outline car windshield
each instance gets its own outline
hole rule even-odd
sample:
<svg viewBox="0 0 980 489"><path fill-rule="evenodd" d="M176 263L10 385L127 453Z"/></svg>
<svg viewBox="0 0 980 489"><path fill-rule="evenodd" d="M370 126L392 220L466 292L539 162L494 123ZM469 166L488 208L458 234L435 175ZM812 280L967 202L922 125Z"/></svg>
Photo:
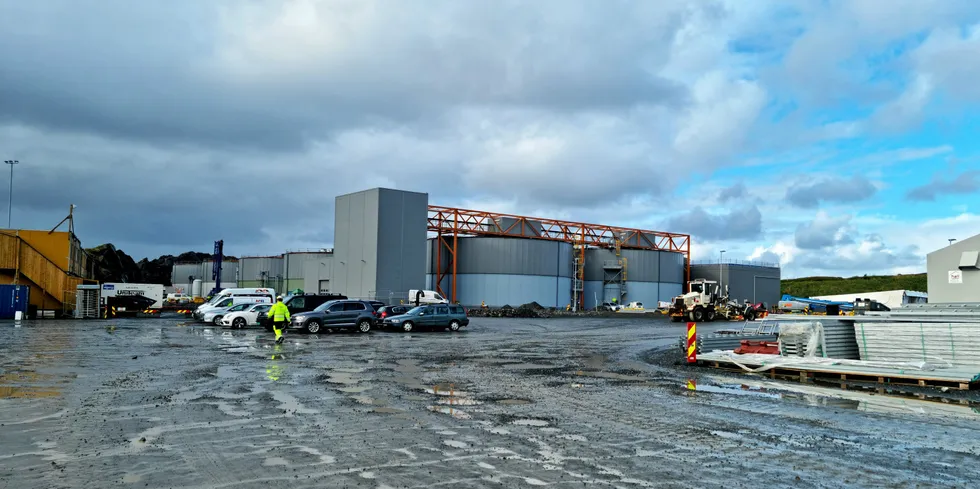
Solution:
<svg viewBox="0 0 980 489"><path fill-rule="evenodd" d="M316 312L322 312L326 310L332 305L338 302L337 300L331 300L333 301L328 301L316 307L313 311Z"/></svg>
<svg viewBox="0 0 980 489"><path fill-rule="evenodd" d="M406 314L413 315L418 315L426 309L426 306L418 306L409 310Z"/></svg>

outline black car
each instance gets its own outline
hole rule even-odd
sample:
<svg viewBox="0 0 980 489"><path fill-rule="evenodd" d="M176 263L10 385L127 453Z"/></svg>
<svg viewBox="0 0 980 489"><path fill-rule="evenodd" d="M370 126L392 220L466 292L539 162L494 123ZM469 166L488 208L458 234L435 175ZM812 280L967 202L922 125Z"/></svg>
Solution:
<svg viewBox="0 0 980 489"><path fill-rule="evenodd" d="M389 317L400 315L407 313L413 306L401 305L394 305L392 306L382 306L378 311L378 326L382 328L386 327L384 320Z"/></svg>
<svg viewBox="0 0 980 489"><path fill-rule="evenodd" d="M287 328L303 330L310 333L319 333L324 330L331 331L339 329L355 329L362 333L367 333L377 324L377 313L371 301L355 300L336 300L323 303L312 311L303 312L296 314L291 314L291 320Z"/></svg>
<svg viewBox="0 0 980 489"><path fill-rule="evenodd" d="M335 300L344 300L348 297L338 294L306 294L302 295L297 295L289 296L284 299L284 303L287 307L291 315L304 312L312 311L324 303ZM259 319L259 324L264 327L267 331L272 331L272 319L263 314Z"/></svg>

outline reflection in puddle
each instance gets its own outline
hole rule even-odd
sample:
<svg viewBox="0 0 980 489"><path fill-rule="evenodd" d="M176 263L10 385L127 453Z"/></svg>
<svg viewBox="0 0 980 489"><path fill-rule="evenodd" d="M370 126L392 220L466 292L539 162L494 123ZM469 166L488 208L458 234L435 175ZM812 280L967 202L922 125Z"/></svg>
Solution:
<svg viewBox="0 0 980 489"><path fill-rule="evenodd" d="M60 385L68 383L74 375L67 377L56 376L51 374L41 374L31 371L12 372L0 375L0 398L25 398L32 399L57 397L61 395Z"/></svg>
<svg viewBox="0 0 980 489"><path fill-rule="evenodd" d="M471 419L471 416L463 411L452 407L446 406L429 406L429 410L435 412L446 414L458 419Z"/></svg>
<svg viewBox="0 0 980 489"><path fill-rule="evenodd" d="M502 399L502 400L495 401L499 404L506 405L522 405L531 404L532 401L524 399Z"/></svg>
<svg viewBox="0 0 980 489"><path fill-rule="evenodd" d="M551 424L547 421L538 419L519 419L511 422L511 424L522 426L545 427Z"/></svg>

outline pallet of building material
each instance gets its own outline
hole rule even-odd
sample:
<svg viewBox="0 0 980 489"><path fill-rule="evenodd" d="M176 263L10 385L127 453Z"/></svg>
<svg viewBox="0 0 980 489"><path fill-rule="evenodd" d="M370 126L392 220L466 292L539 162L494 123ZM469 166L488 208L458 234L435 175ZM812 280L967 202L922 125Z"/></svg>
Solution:
<svg viewBox="0 0 980 489"><path fill-rule="evenodd" d="M731 352L713 352L699 355L697 363L710 367L757 374L775 378L811 382L839 383L844 382L866 382L884 385L904 385L965 390L976 389L980 383L980 369L971 367L955 367L941 368L928 364L869 362L858 360L846 360L815 358L778 357L774 359L772 355L736 355Z"/></svg>
<svg viewBox="0 0 980 489"><path fill-rule="evenodd" d="M944 362L954 366L965 366L980 367L980 322L939 322L933 318L927 321L921 319L903 320L896 317L888 318L860 318L855 321L854 328L862 360Z"/></svg>
<svg viewBox="0 0 980 489"><path fill-rule="evenodd" d="M779 336L780 346L780 354L784 356L803 357L812 357L847 359L860 359L859 352L854 333L853 326L846 321L828 318L815 318L805 321L786 321L781 323Z"/></svg>

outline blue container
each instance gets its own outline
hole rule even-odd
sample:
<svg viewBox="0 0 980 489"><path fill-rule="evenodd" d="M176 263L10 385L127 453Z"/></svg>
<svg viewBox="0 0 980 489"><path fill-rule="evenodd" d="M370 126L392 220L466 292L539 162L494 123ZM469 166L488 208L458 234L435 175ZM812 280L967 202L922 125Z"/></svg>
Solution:
<svg viewBox="0 0 980 489"><path fill-rule="evenodd" d="M14 319L16 311L21 311L26 319L29 302L29 287L25 285L0 285L0 319Z"/></svg>

